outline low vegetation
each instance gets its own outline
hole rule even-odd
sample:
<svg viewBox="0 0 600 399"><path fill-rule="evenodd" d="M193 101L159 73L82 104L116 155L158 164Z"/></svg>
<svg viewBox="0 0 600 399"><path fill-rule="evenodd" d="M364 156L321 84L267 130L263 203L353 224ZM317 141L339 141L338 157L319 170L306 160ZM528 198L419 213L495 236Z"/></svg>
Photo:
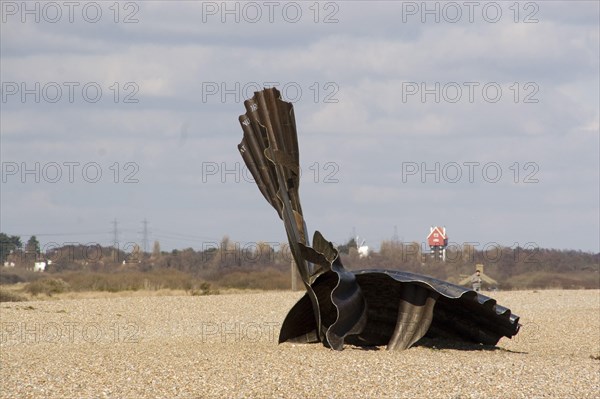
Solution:
<svg viewBox="0 0 600 399"><path fill-rule="evenodd" d="M251 271L246 271L242 270L238 271L233 271L225 274L215 281L216 284L225 288L251 289L268 290L287 290L291 288L290 274L271 268L263 270Z"/></svg>
<svg viewBox="0 0 600 399"><path fill-rule="evenodd" d="M212 295L228 289L286 290L291 288L290 267L291 257L288 245L260 243L241 245L224 237L220 243L213 243L200 252L191 248L162 252L156 242L153 253L143 253L138 248L129 253L107 247L78 245L55 248L45 254L44 259L52 261L43 273L31 271L33 259L30 253L19 249L18 242L12 243L8 254L1 246L0 258L14 263L15 267L0 267L0 287L14 287L9 290L3 289L0 295L0 301L14 301L43 296L54 296L66 293L144 291L178 290L190 295ZM343 264L350 270L377 268L408 271L428 275L452 282L458 282L473 273L476 264L484 264L486 274L498 282L497 286L483 288L514 289L563 288L568 289L600 289L600 255L580 251L541 249L531 245L526 248L493 246L485 250L466 245L448 248L445 262L437 261L418 243L382 242L380 250L362 258L358 254L354 239L339 247Z"/></svg>
<svg viewBox="0 0 600 399"><path fill-rule="evenodd" d="M54 294L64 293L70 290L69 284L63 280L59 278L42 278L29 283L25 287L25 291L33 295L44 294L51 296Z"/></svg>
<svg viewBox="0 0 600 399"><path fill-rule="evenodd" d="M504 289L545 289L549 288L568 289L596 289L600 288L598 277L598 273L588 272L575 272L568 274L545 272L533 272L520 274L507 279L504 285Z"/></svg>
<svg viewBox="0 0 600 399"><path fill-rule="evenodd" d="M0 302L15 302L26 301L28 298L25 296L13 291L4 288L0 288Z"/></svg>

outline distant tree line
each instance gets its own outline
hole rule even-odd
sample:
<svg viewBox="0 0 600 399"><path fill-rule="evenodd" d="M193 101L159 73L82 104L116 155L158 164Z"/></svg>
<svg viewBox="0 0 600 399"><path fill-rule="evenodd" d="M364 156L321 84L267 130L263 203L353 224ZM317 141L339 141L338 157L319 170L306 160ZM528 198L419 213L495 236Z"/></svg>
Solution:
<svg viewBox="0 0 600 399"><path fill-rule="evenodd" d="M19 237L0 233L1 244L0 259L4 262L8 260L14 262L17 268L31 268L34 258L49 261L45 271L50 273L70 271L115 272L127 270L145 272L161 270L176 270L203 279L215 279L229 273L244 273L270 270L289 274L292 257L287 244L274 245L263 242L243 244L232 241L226 235L220 242L204 246L203 251L189 248L167 252L160 250L160 243L154 242L152 253L145 253L135 244L125 250L97 245L68 245L47 250L44 254L39 254L39 244L33 236L23 248ZM600 253L594 254L582 251L550 249L494 246L481 250L467 244L447 248L445 263L424 249L418 242L407 243L392 241L383 241L378 252L372 252L366 257L359 256L355 240L351 239L338 247L343 264L350 270L377 268L404 270L428 275L449 281L456 282L473 273L478 264L485 264L485 273L499 282L501 287L519 286L522 282L516 276L529 276L529 282L542 275L547 280L548 276L562 275L562 279L576 277L575 287L581 280L586 288L600 287Z"/></svg>

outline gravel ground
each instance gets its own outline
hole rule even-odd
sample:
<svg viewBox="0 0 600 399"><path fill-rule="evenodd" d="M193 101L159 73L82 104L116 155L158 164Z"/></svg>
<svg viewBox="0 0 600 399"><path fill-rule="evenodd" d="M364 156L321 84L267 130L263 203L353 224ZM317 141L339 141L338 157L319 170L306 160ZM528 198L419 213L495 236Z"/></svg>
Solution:
<svg viewBox="0 0 600 399"><path fill-rule="evenodd" d="M440 346L415 347L401 352L389 352L381 348L366 350L348 346L341 352L334 352L320 345L277 344L278 331L284 316L302 293L280 292L207 296L135 297L6 303L0 305L2 340L0 344L0 398L105 398L304 397L374 398L385 397L410 398L532 398L600 398L600 290L556 291L497 292L492 296L521 316L522 330L513 340L502 339L496 348L453 348Z"/></svg>

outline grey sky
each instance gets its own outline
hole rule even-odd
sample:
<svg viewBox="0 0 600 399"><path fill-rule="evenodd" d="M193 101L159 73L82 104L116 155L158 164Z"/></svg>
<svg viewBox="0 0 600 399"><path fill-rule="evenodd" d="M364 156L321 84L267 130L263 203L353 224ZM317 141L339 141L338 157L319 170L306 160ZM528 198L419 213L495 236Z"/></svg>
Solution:
<svg viewBox="0 0 600 399"><path fill-rule="evenodd" d="M42 243L93 242L109 245L113 218L119 220L119 242L141 242L142 219L149 220L150 240L159 240L163 249L201 247L226 235L242 244L255 241L285 242L283 225L246 174L236 148L242 134L236 117L244 111L243 100L264 83L276 82L286 98L294 101L301 152L301 199L310 232L319 229L332 242L345 242L354 230L373 247L393 235L395 225L402 240L424 242L430 225L446 225L451 242L549 247L599 251L599 221L599 3L595 1L512 2L228 2L225 10L221 2L86 2L27 2L2 1L1 47L1 153L2 161L1 230L7 234L38 235Z"/></svg>

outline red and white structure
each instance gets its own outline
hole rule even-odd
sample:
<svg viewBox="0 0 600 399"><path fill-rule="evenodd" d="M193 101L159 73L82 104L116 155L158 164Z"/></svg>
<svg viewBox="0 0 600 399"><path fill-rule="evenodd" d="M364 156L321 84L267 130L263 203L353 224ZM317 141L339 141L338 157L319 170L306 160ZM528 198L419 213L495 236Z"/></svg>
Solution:
<svg viewBox="0 0 600 399"><path fill-rule="evenodd" d="M437 227L431 226L429 235L427 236L427 240L428 244L431 249L432 256L436 257L436 254L441 254L442 261L445 261L446 249L448 243L448 239L445 227Z"/></svg>

